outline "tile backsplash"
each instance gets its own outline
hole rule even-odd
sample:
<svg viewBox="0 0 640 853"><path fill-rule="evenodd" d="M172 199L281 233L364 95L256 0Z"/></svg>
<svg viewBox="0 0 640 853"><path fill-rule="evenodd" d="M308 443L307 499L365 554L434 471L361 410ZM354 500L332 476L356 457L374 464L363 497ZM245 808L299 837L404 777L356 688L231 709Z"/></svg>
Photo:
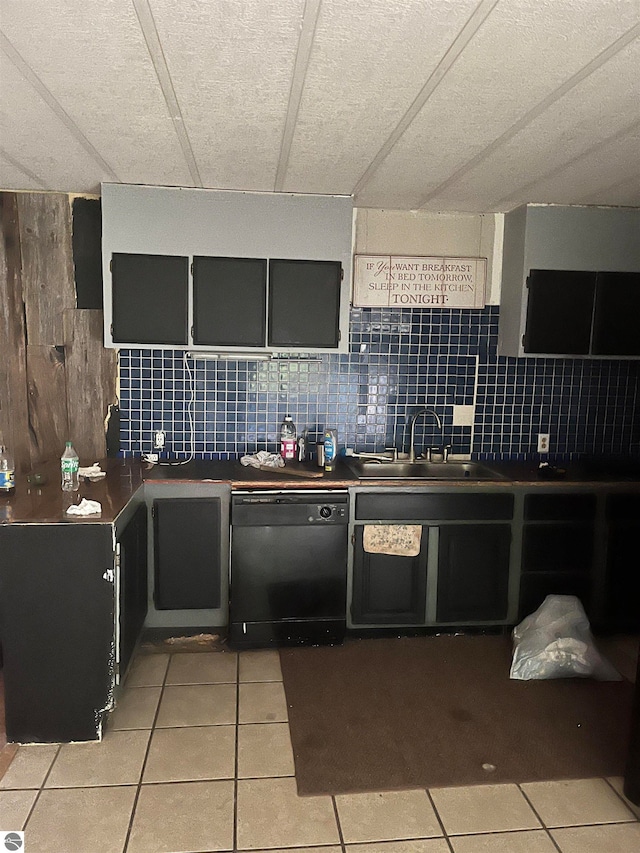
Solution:
<svg viewBox="0 0 640 853"><path fill-rule="evenodd" d="M451 443L453 453L471 454L474 459L536 458L537 433L550 433L551 460L579 453L640 452L640 415L636 415L639 386L640 361L505 358L497 355L499 306L488 306L482 309L407 309L353 308L351 312L349 353L299 360L286 356L273 361L187 359L184 352L164 349L120 349L121 455L129 456L151 451L155 430L165 430L168 456L225 459L262 449L275 450L279 447L279 425L286 414L291 414L299 434L307 427L312 441L327 426L338 428L339 444L362 451L407 446L406 423L411 414L423 405L434 409L443 420L443 437L434 418L420 418L416 428L416 446Z"/></svg>

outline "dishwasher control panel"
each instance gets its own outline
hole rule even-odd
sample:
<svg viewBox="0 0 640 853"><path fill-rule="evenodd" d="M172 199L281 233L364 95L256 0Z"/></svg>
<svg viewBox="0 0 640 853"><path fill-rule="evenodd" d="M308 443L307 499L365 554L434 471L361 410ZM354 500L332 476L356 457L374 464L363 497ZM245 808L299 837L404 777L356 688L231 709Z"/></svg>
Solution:
<svg viewBox="0 0 640 853"><path fill-rule="evenodd" d="M253 493L242 496L237 495L232 498L232 526L270 526L311 524L316 525L339 524L348 525L348 503L349 499L347 494L324 493L287 494L277 493Z"/></svg>
<svg viewBox="0 0 640 853"><path fill-rule="evenodd" d="M309 507L309 514L306 521L313 523L319 522L320 523L330 521L339 522L343 520L347 521L347 510L345 505L341 504L319 504Z"/></svg>

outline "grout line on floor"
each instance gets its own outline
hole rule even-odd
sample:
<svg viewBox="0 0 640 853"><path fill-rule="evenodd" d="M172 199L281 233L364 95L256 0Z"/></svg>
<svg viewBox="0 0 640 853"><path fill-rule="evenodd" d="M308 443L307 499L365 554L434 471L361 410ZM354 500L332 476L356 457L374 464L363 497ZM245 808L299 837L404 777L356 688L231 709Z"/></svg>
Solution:
<svg viewBox="0 0 640 853"><path fill-rule="evenodd" d="M602 777L606 783L621 801L629 811L633 814L636 821L640 821L640 815L636 815L632 810L630 805L631 801L627 800L623 792L617 790L607 777ZM631 805L637 807L635 808L640 808L640 805L631 803ZM623 783L624 785L624 778Z"/></svg>
<svg viewBox="0 0 640 853"><path fill-rule="evenodd" d="M519 783L517 786L531 809L540 823L547 837L556 850L562 853L561 849L558 844L552 836L549 829L536 809L530 799Z"/></svg>
<svg viewBox="0 0 640 853"><path fill-rule="evenodd" d="M42 793L45 789L46 782L50 775L61 750L62 744L58 744L57 747L56 753L43 779L33 803L29 811L26 819L24 823L24 828L25 834L29 822Z"/></svg>
<svg viewBox="0 0 640 853"><path fill-rule="evenodd" d="M235 752L234 771L235 775L233 789L233 850L237 851L238 813L238 781L239 759L239 694L240 680L239 676L240 664L240 653L236 654L236 703L235 726Z"/></svg>
<svg viewBox="0 0 640 853"><path fill-rule="evenodd" d="M347 853L346 846L339 816L336 799L335 795L331 795L331 799L338 832L340 846L343 853Z"/></svg>
<svg viewBox="0 0 640 853"><path fill-rule="evenodd" d="M443 837L448 846L451 853L454 853L453 846L440 815L433 798L430 789L418 789L420 790L424 790L432 807Z"/></svg>
<svg viewBox="0 0 640 853"><path fill-rule="evenodd" d="M151 727L138 782L137 784L127 830L123 847L123 853L126 853L129 843L138 802L141 793L142 781L148 758L157 720L163 697L171 661L173 655L169 655L158 700Z"/></svg>

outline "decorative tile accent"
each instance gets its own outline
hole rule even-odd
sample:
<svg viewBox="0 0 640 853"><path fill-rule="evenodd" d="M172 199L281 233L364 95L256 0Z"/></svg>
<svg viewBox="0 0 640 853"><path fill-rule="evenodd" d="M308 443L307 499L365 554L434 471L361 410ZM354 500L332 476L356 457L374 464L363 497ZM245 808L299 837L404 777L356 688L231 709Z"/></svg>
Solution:
<svg viewBox="0 0 640 853"><path fill-rule="evenodd" d="M640 452L640 414L636 414L640 360L518 359L497 356L499 306L488 306L482 309L408 309L352 308L349 353L297 360L289 355L273 361L230 360L210 361L187 359L181 350L120 350L121 453L126 456L151 451L154 432L161 428L167 435L167 453L175 458L225 459L261 449L278 450L279 426L285 414L291 414L300 434L306 428L313 444L326 426L337 428L340 445L366 451L406 445L406 421L419 406L432 406L442 417L445 442L451 444L454 452L487 459L536 459L536 433L550 433L551 461L582 452ZM420 421L416 433L417 445L442 443L434 420ZM475 407L473 425L454 425L454 407Z"/></svg>

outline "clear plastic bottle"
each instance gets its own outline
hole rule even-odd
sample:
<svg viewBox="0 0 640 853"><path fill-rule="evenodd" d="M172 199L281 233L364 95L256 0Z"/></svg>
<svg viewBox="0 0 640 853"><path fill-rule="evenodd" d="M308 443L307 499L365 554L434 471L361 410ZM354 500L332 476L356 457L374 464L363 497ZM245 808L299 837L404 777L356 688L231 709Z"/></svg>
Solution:
<svg viewBox="0 0 640 853"><path fill-rule="evenodd" d="M79 462L78 456L71 442L67 440L64 452L61 458L61 482L63 491L76 491L79 487L79 478L78 474Z"/></svg>
<svg viewBox="0 0 640 853"><path fill-rule="evenodd" d="M290 415L286 415L280 427L280 454L284 460L295 460L297 451L296 427Z"/></svg>
<svg viewBox="0 0 640 853"><path fill-rule="evenodd" d="M14 491L15 487L15 467L13 458L5 446L0 442L0 494L6 494Z"/></svg>

